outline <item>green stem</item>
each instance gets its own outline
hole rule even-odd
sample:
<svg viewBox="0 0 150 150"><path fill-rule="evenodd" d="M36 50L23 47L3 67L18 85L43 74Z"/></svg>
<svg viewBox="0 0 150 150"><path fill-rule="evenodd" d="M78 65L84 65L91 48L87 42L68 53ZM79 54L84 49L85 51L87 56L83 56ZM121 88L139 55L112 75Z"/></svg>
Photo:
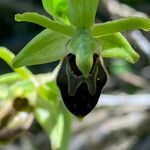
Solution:
<svg viewBox="0 0 150 150"><path fill-rule="evenodd" d="M12 59L16 56L6 48L2 47L0 47L0 58L1 58L11 67L11 63ZM16 69L14 69L12 68L14 71L20 74L22 78L27 79L29 79L32 74L27 68L23 67L22 68Z"/></svg>
<svg viewBox="0 0 150 150"><path fill-rule="evenodd" d="M138 29L142 29L146 31L150 30L150 19L138 17L132 17L128 18L125 18L113 21L111 21L104 23L94 25L91 30L92 30L93 35L96 37L104 36L107 35L112 34L118 32L120 32L128 30Z"/></svg>
<svg viewBox="0 0 150 150"><path fill-rule="evenodd" d="M68 36L72 36L74 34L75 30L75 28L70 25L66 25L61 23L59 23L55 21L50 20L48 17L41 15L37 13L22 13L24 14L19 14L15 15L15 20L18 21L22 21L31 22L39 25L49 29L63 34Z"/></svg>

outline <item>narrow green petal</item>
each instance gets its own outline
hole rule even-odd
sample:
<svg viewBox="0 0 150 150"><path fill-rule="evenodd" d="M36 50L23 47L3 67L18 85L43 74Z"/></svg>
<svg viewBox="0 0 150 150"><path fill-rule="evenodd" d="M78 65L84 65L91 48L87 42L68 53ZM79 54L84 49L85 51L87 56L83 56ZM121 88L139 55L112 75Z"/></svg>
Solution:
<svg viewBox="0 0 150 150"><path fill-rule="evenodd" d="M112 34L118 32L126 31L127 30L142 29L146 31L150 30L150 19L146 18L138 17L129 17L131 18L126 18L113 21L110 21L105 23L95 24L92 28L92 32L95 37L96 37Z"/></svg>
<svg viewBox="0 0 150 150"><path fill-rule="evenodd" d="M88 29L92 26L94 21L97 8L98 4L98 1L100 0L91 0L93 1L89 0L68 0L69 11L70 19L71 24L75 25L77 28L84 29Z"/></svg>
<svg viewBox="0 0 150 150"><path fill-rule="evenodd" d="M116 58L125 60L133 64L133 63L137 62L138 58L139 60L139 55L135 52L126 39L119 33L116 33L111 35L105 36L103 36L96 39L98 42L100 46L101 47L100 52L99 52L102 57L111 58Z"/></svg>
<svg viewBox="0 0 150 150"><path fill-rule="evenodd" d="M56 61L62 58L66 55L67 55L67 49L66 47L69 40L69 37L67 37L63 35L53 31L46 29L43 31L30 41L12 61L12 67L15 68L23 66L27 66L31 65L42 64Z"/></svg>
<svg viewBox="0 0 150 150"><path fill-rule="evenodd" d="M72 36L74 34L75 30L75 28L69 25L62 24L55 21L51 20L47 17L39 14L37 13L32 13L28 12L28 13L19 14L15 15L15 20L20 22L21 21L31 22L39 25L49 29L60 33L68 36Z"/></svg>

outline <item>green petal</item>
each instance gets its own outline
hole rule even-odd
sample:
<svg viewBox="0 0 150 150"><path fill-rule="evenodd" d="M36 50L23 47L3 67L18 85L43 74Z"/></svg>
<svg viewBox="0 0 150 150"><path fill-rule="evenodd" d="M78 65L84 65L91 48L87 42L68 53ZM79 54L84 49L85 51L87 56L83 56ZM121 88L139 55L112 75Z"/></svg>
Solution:
<svg viewBox="0 0 150 150"><path fill-rule="evenodd" d="M66 55L67 55L67 43L69 40L69 38L63 35L56 32L51 31L48 29L46 29L43 31L30 41L14 59L13 59L12 63L12 67L15 68L23 66L27 66L31 65L42 64L56 61L62 58Z"/></svg>
<svg viewBox="0 0 150 150"><path fill-rule="evenodd" d="M68 15L67 1L65 0L42 0L43 6L46 11L51 15L54 15L52 16L57 17L65 20L66 22Z"/></svg>
<svg viewBox="0 0 150 150"><path fill-rule="evenodd" d="M117 34L114 34L106 36L98 37L100 38L96 39L101 47L100 54L102 57L111 58L116 58L123 59L131 63L135 63L139 59L139 55L134 51L128 42L120 33L115 33Z"/></svg>
<svg viewBox="0 0 150 150"><path fill-rule="evenodd" d="M146 18L138 17L129 17L131 18L126 18L113 21L110 21L105 23L97 24L92 27L92 32L95 37L103 36L105 35L112 34L118 32L126 31L127 30L142 29L146 31L150 30L150 19Z"/></svg>
<svg viewBox="0 0 150 150"><path fill-rule="evenodd" d="M98 5L98 1L100 0L91 0L93 1L89 0L68 0L69 12L70 16L70 20L71 24L72 24L81 29L89 29L92 25L94 21L97 7Z"/></svg>
<svg viewBox="0 0 150 150"><path fill-rule="evenodd" d="M63 34L68 36L72 36L74 34L75 28L69 25L62 24L55 21L50 20L48 17L41 15L37 13L28 13L30 12L26 13L20 14L15 15L15 20L20 22L21 21L31 22L39 25L49 29Z"/></svg>

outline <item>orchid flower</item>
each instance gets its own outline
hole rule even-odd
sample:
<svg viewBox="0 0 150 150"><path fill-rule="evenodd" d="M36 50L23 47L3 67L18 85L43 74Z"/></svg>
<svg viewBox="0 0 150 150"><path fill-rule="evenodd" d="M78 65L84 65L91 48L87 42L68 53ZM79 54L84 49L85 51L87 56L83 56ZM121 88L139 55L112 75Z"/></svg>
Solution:
<svg viewBox="0 0 150 150"><path fill-rule="evenodd" d="M111 58L122 59L127 61L133 64L136 63L140 56L135 52L126 39L120 32L128 30L141 29L146 31L150 30L150 19L146 18L137 17L133 17L125 18L113 21L109 21L104 23L94 23L96 11L99 1L100 0L42 0L45 10L54 18L52 19L34 12L29 12L21 14L17 14L15 17L15 21L23 21L35 23L46 28L28 43L19 53L12 61L12 67L17 68L23 66L27 66L48 63L53 62L60 60L61 66L57 78L57 85L59 86L64 103L71 113L78 117L83 117L89 113L96 105L102 90L107 80L106 69L103 62L103 58Z"/></svg>

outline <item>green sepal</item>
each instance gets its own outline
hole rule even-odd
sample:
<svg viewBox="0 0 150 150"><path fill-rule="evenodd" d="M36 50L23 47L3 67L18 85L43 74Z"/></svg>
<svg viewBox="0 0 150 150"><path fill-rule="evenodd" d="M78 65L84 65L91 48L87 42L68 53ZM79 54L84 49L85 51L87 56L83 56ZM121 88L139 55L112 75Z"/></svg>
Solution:
<svg viewBox="0 0 150 150"><path fill-rule="evenodd" d="M94 21L97 8L98 4L98 1L100 0L91 0L93 1L89 0L66 0L68 1L69 11L69 15L70 15L69 19L71 23L72 24L76 26L77 28L82 29L88 29L93 25Z"/></svg>
<svg viewBox="0 0 150 150"><path fill-rule="evenodd" d="M76 64L78 68L82 73L84 76L85 77L87 78L92 67L93 63L93 55L96 48L95 41L89 31L85 30L81 30L77 31L75 35L73 37L70 45L71 47L71 53L75 55L76 57Z"/></svg>
<svg viewBox="0 0 150 150"><path fill-rule="evenodd" d="M67 1L65 0L42 0L43 6L46 11L51 15L53 15L54 18L58 18L62 20L62 19L66 21L68 21L68 12Z"/></svg>
<svg viewBox="0 0 150 150"><path fill-rule="evenodd" d="M54 32L48 29L46 29L43 31L30 41L19 53L13 60L12 62L12 66L13 68L17 68L23 66L27 66L39 64L42 64L56 61L63 58L63 57L67 55L67 49L66 47L69 40L69 37L63 35L56 32Z"/></svg>
<svg viewBox="0 0 150 150"><path fill-rule="evenodd" d="M94 36L94 37L98 37L107 35L112 34L118 32L122 32L127 30L142 29L146 31L150 30L150 19L146 18L138 17L128 17L130 18L125 18L113 21L109 21L105 23L96 24L91 28L93 29L91 29Z"/></svg>
<svg viewBox="0 0 150 150"><path fill-rule="evenodd" d="M72 36L74 34L75 30L75 28L73 26L64 24L54 21L43 15L41 15L37 13L36 13L26 12L28 13L19 14L15 15L15 20L19 22L22 21L31 22L39 25L49 29L60 33L68 36Z"/></svg>
<svg viewBox="0 0 150 150"><path fill-rule="evenodd" d="M100 46L100 51L98 52L102 57L109 58L116 58L125 60L133 64L133 63L137 62L138 58L139 60L139 55L135 52L128 42L125 37L121 36L123 35L119 33L114 33L116 34L112 34L107 36L103 36L96 39L98 42Z"/></svg>

